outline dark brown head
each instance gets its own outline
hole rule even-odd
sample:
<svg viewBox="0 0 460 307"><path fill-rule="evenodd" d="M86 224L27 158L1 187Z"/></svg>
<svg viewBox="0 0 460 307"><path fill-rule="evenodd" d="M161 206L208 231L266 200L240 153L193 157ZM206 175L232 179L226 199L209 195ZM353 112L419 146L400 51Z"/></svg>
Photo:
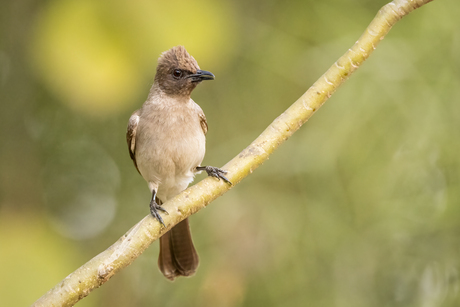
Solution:
<svg viewBox="0 0 460 307"><path fill-rule="evenodd" d="M186 50L183 46L176 46L167 51L163 52L158 60L157 71L155 77L155 82L164 93L173 96L189 96L195 87L203 80L214 80L214 75L207 71L200 70L197 62Z"/></svg>

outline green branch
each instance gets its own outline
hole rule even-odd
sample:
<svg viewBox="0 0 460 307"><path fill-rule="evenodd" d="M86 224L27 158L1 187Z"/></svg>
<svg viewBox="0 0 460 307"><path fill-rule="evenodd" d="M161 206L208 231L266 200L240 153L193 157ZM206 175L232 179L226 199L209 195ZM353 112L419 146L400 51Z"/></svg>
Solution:
<svg viewBox="0 0 460 307"><path fill-rule="evenodd" d="M396 0L383 7L354 46L350 49L293 104L282 114L253 142L237 156L222 168L228 170L228 177L235 185L251 173L265 161L274 150L286 140L308 120L349 76L367 59L395 23L410 12L433 0ZM183 192L163 205L170 214L164 216L165 228L149 215L143 219L131 229L109 248L95 257L68 276L52 289L35 302L33 306L72 306L87 295L94 289L99 287L107 281L115 274L133 262L149 245L182 220L201 209L230 189L229 185L214 178L206 178Z"/></svg>

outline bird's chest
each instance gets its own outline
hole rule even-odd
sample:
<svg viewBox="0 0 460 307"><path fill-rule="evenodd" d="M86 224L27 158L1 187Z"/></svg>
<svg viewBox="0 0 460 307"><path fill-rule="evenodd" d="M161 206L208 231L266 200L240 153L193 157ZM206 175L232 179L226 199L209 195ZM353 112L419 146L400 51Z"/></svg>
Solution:
<svg viewBox="0 0 460 307"><path fill-rule="evenodd" d="M143 140L138 143L143 144L142 148L137 148L139 154L147 156L155 163L161 163L164 165L174 163L175 172L187 171L195 167L200 164L204 156L205 150L205 136L201 127L198 114L191 112L184 112L184 110L173 110L167 112L157 111L146 117L139 123L141 135L138 137Z"/></svg>

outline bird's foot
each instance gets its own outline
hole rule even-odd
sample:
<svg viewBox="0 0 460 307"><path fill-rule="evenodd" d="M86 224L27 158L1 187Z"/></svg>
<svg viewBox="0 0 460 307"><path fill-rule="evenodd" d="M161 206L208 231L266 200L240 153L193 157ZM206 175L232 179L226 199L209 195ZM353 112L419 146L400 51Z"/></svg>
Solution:
<svg viewBox="0 0 460 307"><path fill-rule="evenodd" d="M166 210L159 205L157 204L155 200L152 200L150 203L150 209L151 215L155 218L165 227L167 227L166 226L163 221L163 220L158 211L161 211L167 214L169 214Z"/></svg>
<svg viewBox="0 0 460 307"><path fill-rule="evenodd" d="M226 178L224 174L225 174L228 172L226 171L216 167L210 166L200 166L196 168L198 171L202 171L203 170L207 172L208 176L211 176L220 179L224 180L227 183L231 185L233 184Z"/></svg>

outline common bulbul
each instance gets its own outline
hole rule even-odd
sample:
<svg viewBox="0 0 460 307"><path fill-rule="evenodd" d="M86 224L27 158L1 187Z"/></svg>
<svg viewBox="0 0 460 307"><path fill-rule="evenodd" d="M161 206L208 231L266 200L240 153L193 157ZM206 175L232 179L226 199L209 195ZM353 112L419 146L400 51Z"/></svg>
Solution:
<svg viewBox="0 0 460 307"><path fill-rule="evenodd" d="M151 214L165 227L160 211L167 213L162 204L187 188L196 173L205 170L209 176L216 177L230 183L225 176L226 171L210 166L200 166L205 154L205 138L208 128L205 115L200 107L190 97L192 91L200 83L205 80L212 80L216 77L210 72L201 70L196 61L186 50L183 46L177 46L162 53L158 60L155 78L147 99L140 109L134 112L130 117L127 130L127 142L129 149L129 153L138 171L147 182L151 192L150 209ZM159 269L167 279L173 280L179 276L189 276L195 273L199 263L199 259L192 240L188 219L185 219L160 238L160 252L158 262Z"/></svg>

